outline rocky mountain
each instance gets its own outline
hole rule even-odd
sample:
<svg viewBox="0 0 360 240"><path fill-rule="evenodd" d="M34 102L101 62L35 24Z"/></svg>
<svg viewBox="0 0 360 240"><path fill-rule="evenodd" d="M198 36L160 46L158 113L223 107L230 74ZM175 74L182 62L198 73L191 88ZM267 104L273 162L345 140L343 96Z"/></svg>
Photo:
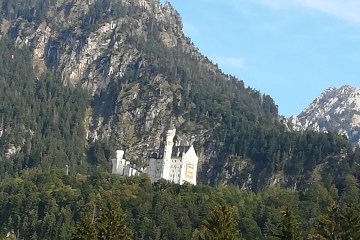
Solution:
<svg viewBox="0 0 360 240"><path fill-rule="evenodd" d="M239 219L238 229L243 239L264 239L281 232L284 220L290 220L290 226L299 226L304 237L318 225L316 218L323 218L325 210L336 201L347 217L342 218L340 226L357 239L358 223L351 230L348 223L358 216L358 209L346 207L359 205L360 148L353 149L347 139L333 132L289 131L271 97L245 86L244 82L224 73L197 49L183 33L181 18L169 2L162 4L157 0L0 0L0 209L0 238L33 239L77 239L89 234L89 240L98 234L105 237L103 229L115 228L107 233L116 234L125 229L133 232L133 239L193 239L202 233L204 220L218 204L233 205L231 218ZM192 143L201 160L198 172L198 186L177 185L161 181L153 185L146 176L124 178L110 173L110 162L118 148L125 150L125 159L140 166L145 165L149 152L161 145L164 129L171 123L177 127L176 141L182 144ZM289 209L294 213L281 214Z"/></svg>
<svg viewBox="0 0 360 240"><path fill-rule="evenodd" d="M47 169L69 166L71 174L107 170L116 148L125 150L125 158L141 166L145 165L149 151L160 146L164 129L172 122L177 128L177 141L184 143L193 142L200 159L199 180L206 184L237 184L243 189L258 189L268 185L278 185L295 189L314 180L320 181L344 175L341 171L334 173L328 170L334 164L340 162L345 165L354 157L351 148L343 138L335 134L312 133L298 134L287 130L278 114L277 107L271 97L245 86L243 82L223 72L197 49L183 33L181 17L168 1L164 5L157 0L46 0L20 1L0 0L0 35L0 104L1 130L0 143L0 160L0 175L17 173L27 168L41 167Z"/></svg>
<svg viewBox="0 0 360 240"><path fill-rule="evenodd" d="M243 82L221 72L216 65L200 53L183 32L181 18L169 2L162 4L157 0L138 0L134 1L122 0L91 0L85 1L75 0L17 1L1 0L1 35L10 37L17 47L30 49L35 75L39 77L44 73L50 71L67 86L86 89L91 97L84 121L85 138L90 145L96 142L103 142L116 148L125 149L127 158L140 164L145 164L148 150L157 147L161 141L161 135L170 121L177 126L180 140L184 142L195 141L202 163L218 158L221 154L225 156L222 145L226 135L224 120L231 121L229 117L237 115L260 122L274 122L277 117L277 107L271 98L249 88L245 88ZM11 143L12 148L20 150L21 146Z"/></svg>
<svg viewBox="0 0 360 240"><path fill-rule="evenodd" d="M345 85L338 88L333 87L326 90L317 98L303 111L297 116L292 116L289 120L294 130L299 131L304 131L308 130L326 132L335 132L341 135L345 135L353 145L360 145L360 88Z"/></svg>

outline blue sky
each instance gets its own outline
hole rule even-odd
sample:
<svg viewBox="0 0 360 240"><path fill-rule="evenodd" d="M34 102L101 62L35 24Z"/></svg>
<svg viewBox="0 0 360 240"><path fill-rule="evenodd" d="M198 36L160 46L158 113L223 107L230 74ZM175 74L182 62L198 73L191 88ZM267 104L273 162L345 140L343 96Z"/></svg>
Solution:
<svg viewBox="0 0 360 240"><path fill-rule="evenodd" d="M218 65L224 72L235 76L244 81L246 85L272 96L279 108L280 114L286 116L297 115L326 88L334 86L349 85L360 87L360 0L170 0L171 4L182 16L185 34L191 39L201 52Z"/></svg>

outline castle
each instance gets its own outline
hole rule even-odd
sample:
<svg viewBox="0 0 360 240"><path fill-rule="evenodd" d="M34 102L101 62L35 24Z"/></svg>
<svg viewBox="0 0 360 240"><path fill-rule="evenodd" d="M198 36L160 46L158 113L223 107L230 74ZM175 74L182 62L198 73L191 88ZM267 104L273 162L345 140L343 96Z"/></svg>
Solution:
<svg viewBox="0 0 360 240"><path fill-rule="evenodd" d="M117 150L116 153L116 158L114 159L112 159L112 173L130 177L131 176L135 176L139 175L140 171L138 171L135 165L131 165L129 161L127 161L123 158L124 154L124 151L122 150Z"/></svg>
<svg viewBox="0 0 360 240"><path fill-rule="evenodd" d="M194 145L186 146L180 146L174 143L174 138L176 134L176 130L174 126L171 127L166 130L166 137L163 146L156 150L150 155L147 166L143 169L138 169L130 164L130 162L123 159L124 151L120 150L117 150L117 158L112 160L113 167L111 172L114 174L119 174L125 176L132 176L137 175L141 172L147 173L153 183L161 179L164 179L181 185L185 183L196 185L196 181L198 161L198 157L193 146Z"/></svg>

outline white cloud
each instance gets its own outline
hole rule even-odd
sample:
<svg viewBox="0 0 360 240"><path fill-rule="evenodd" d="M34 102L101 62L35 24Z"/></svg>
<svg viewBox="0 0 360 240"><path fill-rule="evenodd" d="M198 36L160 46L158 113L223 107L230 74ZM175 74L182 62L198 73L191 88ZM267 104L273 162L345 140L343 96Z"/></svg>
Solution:
<svg viewBox="0 0 360 240"><path fill-rule="evenodd" d="M360 0L292 0L294 1L286 0L261 0L262 4L278 8L284 7L299 6L318 11L337 17L341 19L355 23L360 24Z"/></svg>
<svg viewBox="0 0 360 240"><path fill-rule="evenodd" d="M245 60L243 58L237 57L227 57L221 56L219 57L215 57L215 62L217 62L221 68L221 66L225 66L235 68L244 69L245 67Z"/></svg>

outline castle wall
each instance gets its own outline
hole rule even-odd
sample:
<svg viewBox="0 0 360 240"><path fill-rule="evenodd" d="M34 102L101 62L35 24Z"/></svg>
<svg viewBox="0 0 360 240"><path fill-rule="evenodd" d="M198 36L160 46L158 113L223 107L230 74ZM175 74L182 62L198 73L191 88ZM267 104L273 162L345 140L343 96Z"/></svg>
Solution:
<svg viewBox="0 0 360 240"><path fill-rule="evenodd" d="M180 184L187 182L191 184L196 185L197 180L196 178L197 174L198 158L192 145L191 147L185 155L183 155L182 160L182 166L180 174Z"/></svg>
<svg viewBox="0 0 360 240"><path fill-rule="evenodd" d="M196 178L197 172L198 158L195 151L193 147L187 148L187 152L182 152L182 157L179 152L176 158L172 156L174 144L174 139L176 132L175 128L167 131L166 134L166 139L164 149L164 154L162 159L150 158L149 160L149 164L146 168L145 171L149 176L152 183L154 183L161 179L164 179L181 185L187 182L191 184L196 185ZM112 160L113 164L113 168L112 173L119 174L125 176L132 176L140 174L135 168L130 165L130 162L123 159L124 151L118 149L117 154L117 158Z"/></svg>
<svg viewBox="0 0 360 240"><path fill-rule="evenodd" d="M171 158L171 163L170 168L169 177L168 181L169 180L177 184L180 184L180 172L182 164L181 162L181 158L173 158L172 160Z"/></svg>

